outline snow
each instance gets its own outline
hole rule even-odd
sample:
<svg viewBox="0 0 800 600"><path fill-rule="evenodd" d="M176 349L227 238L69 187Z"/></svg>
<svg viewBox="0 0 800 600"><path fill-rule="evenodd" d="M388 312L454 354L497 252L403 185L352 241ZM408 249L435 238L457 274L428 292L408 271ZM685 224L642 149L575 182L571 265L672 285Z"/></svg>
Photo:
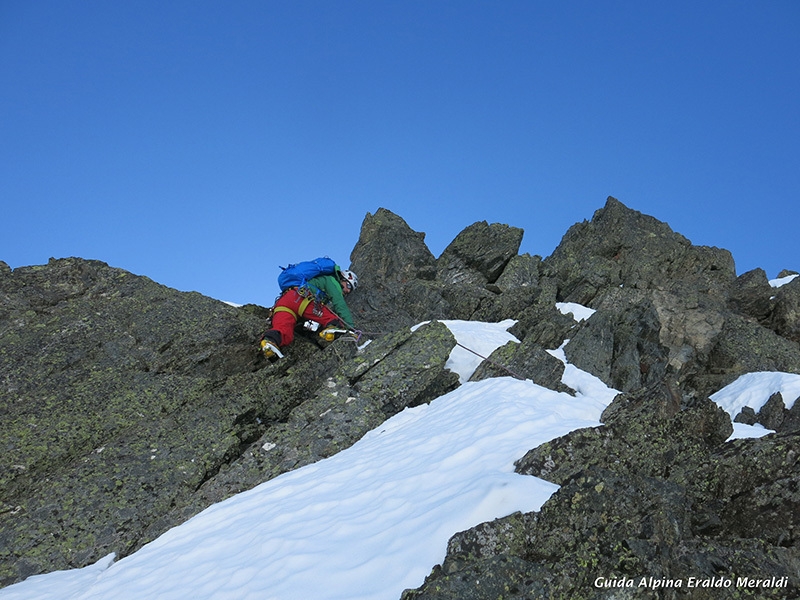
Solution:
<svg viewBox="0 0 800 600"><path fill-rule="evenodd" d="M780 392L786 409L791 409L800 394L800 375L780 372L754 372L743 375L721 390L709 397L726 411L734 419L744 407L750 407L756 413L762 408L773 394ZM759 437L773 432L758 425L752 427L734 422L734 432L732 439L739 437Z"/></svg>
<svg viewBox="0 0 800 600"><path fill-rule="evenodd" d="M112 554L88 567L32 577L0 591L1 600L89 600L158 598L162 600L323 598L327 600L398 599L403 589L420 586L432 567L444 559L447 541L454 533L513 512L538 510L558 487L537 478L513 473L513 462L535 446L579 428L597 426L601 412L617 393L595 377L568 364L562 348L550 352L565 363L564 383L578 392L575 397L507 376L468 383L426 405L404 410L339 454L278 477L213 506L116 563ZM506 331L513 321L491 324L459 321L445 322L461 344L485 356L514 337ZM800 377L773 373L770 377L742 378L715 395L722 406L734 406L743 395L755 402L777 386L788 391L800 385ZM447 365L465 381L481 360L457 345Z"/></svg>
<svg viewBox="0 0 800 600"><path fill-rule="evenodd" d="M562 314L567 315L571 314L576 321L581 321L586 320L592 316L596 311L576 303L556 303L556 307Z"/></svg>
<svg viewBox="0 0 800 600"><path fill-rule="evenodd" d="M774 279L769 281L769 283L772 287L777 288L781 287L789 283L795 279L799 274L792 274L785 277Z"/></svg>
<svg viewBox="0 0 800 600"><path fill-rule="evenodd" d="M450 370L458 374L460 383L467 382L479 365L493 351L511 341L519 343L518 339L507 331L517 321L510 319L495 323L481 323L468 321L450 320L441 321L451 330L459 345L453 349L445 366ZM425 323L421 323L411 329L417 328Z"/></svg>
<svg viewBox="0 0 800 600"><path fill-rule="evenodd" d="M755 438L759 438L774 432L775 431L770 430L759 424L751 425L740 423L735 423L734 421L733 426L734 431L727 441L734 439Z"/></svg>
<svg viewBox="0 0 800 600"><path fill-rule="evenodd" d="M800 394L800 375L780 372L756 372L743 375L727 386L709 397L714 401L734 418L747 405L757 413L775 392L781 392L786 409L791 409Z"/></svg>

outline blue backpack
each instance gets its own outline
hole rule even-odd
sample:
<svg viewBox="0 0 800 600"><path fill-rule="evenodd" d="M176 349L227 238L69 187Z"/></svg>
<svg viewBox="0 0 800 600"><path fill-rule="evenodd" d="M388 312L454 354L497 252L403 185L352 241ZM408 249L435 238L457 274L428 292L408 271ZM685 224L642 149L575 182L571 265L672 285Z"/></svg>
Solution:
<svg viewBox="0 0 800 600"><path fill-rule="evenodd" d="M282 292L292 287L302 287L312 278L322 275L333 275L336 269L336 265L334 261L327 257L321 257L311 261L305 261L295 264L291 264L286 267L281 267L282 271L278 277L278 283Z"/></svg>

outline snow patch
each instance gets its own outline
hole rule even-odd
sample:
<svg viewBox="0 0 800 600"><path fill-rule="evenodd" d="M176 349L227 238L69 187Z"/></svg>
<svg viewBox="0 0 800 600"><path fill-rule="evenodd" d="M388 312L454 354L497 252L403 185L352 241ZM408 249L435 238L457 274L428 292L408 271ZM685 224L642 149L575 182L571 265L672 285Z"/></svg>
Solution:
<svg viewBox="0 0 800 600"><path fill-rule="evenodd" d="M733 425L734 430L730 437L725 441L730 441L734 439L759 438L774 432L758 424L750 425L734 422Z"/></svg>
<svg viewBox="0 0 800 600"><path fill-rule="evenodd" d="M496 323L456 320L442 320L454 336L459 345L453 348L445 366L449 370L458 374L460 383L466 383L483 360L490 355L493 351L511 341L519 343L518 339L507 331L511 327L517 322L513 318ZM410 328L414 331L429 321L427 321Z"/></svg>
<svg viewBox="0 0 800 600"><path fill-rule="evenodd" d="M110 553L93 564L81 569L64 570L30 577L23 582L0 590L0 596L5 600L37 600L60 599L70 600L79 598L82 591L88 588L109 568L116 558L115 553Z"/></svg>
<svg viewBox="0 0 800 600"><path fill-rule="evenodd" d="M746 406L758 412L774 393L780 392L786 409L791 409L795 401L800 395L800 375L781 372L756 372L743 375L727 386L709 397L727 412L733 420L741 411Z"/></svg>
<svg viewBox="0 0 800 600"><path fill-rule="evenodd" d="M589 319L596 311L595 310L576 303L556 303L556 307L563 315L572 315L575 320L579 322Z"/></svg>
<svg viewBox="0 0 800 600"><path fill-rule="evenodd" d="M777 288L781 287L789 283L795 279L799 274L793 274L788 276L774 279L769 281L769 283L772 287Z"/></svg>

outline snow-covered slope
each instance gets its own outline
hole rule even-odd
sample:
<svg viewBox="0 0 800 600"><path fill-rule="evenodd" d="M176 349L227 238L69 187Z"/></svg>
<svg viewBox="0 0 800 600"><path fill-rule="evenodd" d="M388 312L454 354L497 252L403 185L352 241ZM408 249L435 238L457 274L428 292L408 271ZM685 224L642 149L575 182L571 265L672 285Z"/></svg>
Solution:
<svg viewBox="0 0 800 600"><path fill-rule="evenodd" d="M513 473L513 462L531 448L578 428L599 425L600 414L617 393L592 376L567 364L563 382L578 392L575 397L508 377L463 384L460 388L425 405L403 411L372 431L352 447L332 457L281 476L213 506L124 559L114 562L112 555L87 568L37 576L0 591L1 600L212 599L343 599L397 599L405 588L418 587L433 566L444 559L447 540L456 532L512 512L537 510L557 488L553 483ZM714 396L727 410L734 410L743 394L763 403L776 386L800 386L800 376L783 374L740 380ZM461 344L484 356L514 337L506 332L512 321L495 324L446 322ZM465 382L477 366L476 355L457 346L448 364ZM563 350L552 353L565 361ZM574 307L568 307L575 315L583 314ZM741 435L750 435L754 428L745 429Z"/></svg>

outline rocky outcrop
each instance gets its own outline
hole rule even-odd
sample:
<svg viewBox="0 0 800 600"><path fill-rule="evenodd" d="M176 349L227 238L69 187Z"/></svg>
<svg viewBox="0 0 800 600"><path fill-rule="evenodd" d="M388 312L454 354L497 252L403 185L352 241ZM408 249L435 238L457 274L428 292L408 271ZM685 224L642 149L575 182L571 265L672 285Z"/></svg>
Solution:
<svg viewBox="0 0 800 600"><path fill-rule="evenodd" d="M594 589L590 575L674 577L762 572L787 577L797 598L798 549L796 529L800 403L775 395L759 412L745 409L736 420L768 426L780 432L762 439L725 442L732 423L707 397L740 375L757 369L800 373L797 306L800 278L775 290L759 269L737 277L728 251L696 246L666 225L611 198L590 220L573 226L549 258L520 254L521 229L482 221L465 228L437 259L402 218L383 208L366 216L350 260L362 283L347 301L370 343L362 348L343 339L323 348L301 333L284 360L269 364L256 349L269 311L260 306L233 307L194 293L182 293L97 261L66 259L13 270L0 261L0 480L0 585L40 572L86 565L113 551L123 556L211 504L290 470L335 454L403 408L427 402L458 386L458 378L444 367L455 341L441 319L517 320L510 331L521 341L499 348L476 371L472 380L511 375L569 394L561 379L565 366L549 352L560 347L570 362L623 392L604 414L602 427L581 430L532 450L517 463L520 472L549 479L563 486L538 513L516 514L454 536L447 558L409 598L630 597L625 590ZM581 323L556 308L559 302L578 302L596 311ZM661 590L635 597L670 597ZM412 332L408 326L432 321Z"/></svg>
<svg viewBox="0 0 800 600"><path fill-rule="evenodd" d="M604 208L596 212L591 221L577 224L570 228L553 254L545 260L545 273L558 281L560 300L594 306L595 300L605 291L622 286L627 288L673 290L689 287L702 292L725 292L735 277L734 260L727 250L693 245L683 236L672 231L667 224L628 208L614 198L609 198Z"/></svg>
<svg viewBox="0 0 800 600"><path fill-rule="evenodd" d="M728 302L729 307L734 311L744 316L753 318L762 323L767 321L772 311L772 289L767 278L766 272L762 269L754 269L738 277L732 285Z"/></svg>
<svg viewBox="0 0 800 600"><path fill-rule="evenodd" d="M351 255L351 268L360 275L358 293L348 298L348 303L360 328L366 331L382 333L413 325L428 318L444 318L447 313L446 305L436 282L436 261L424 242L424 234L412 231L402 218L385 209L380 209L374 215L368 214L363 223L359 239Z"/></svg>
<svg viewBox="0 0 800 600"><path fill-rule="evenodd" d="M208 506L281 474L328 457L350 446L389 417L408 407L426 403L458 387L458 376L444 367L455 342L450 331L439 322L433 322L412 333L406 329L371 343L361 353L357 353L353 344L343 342L331 349L350 358L334 369L312 396L295 407L285 420L274 423L238 457L200 487L188 503L166 514L149 532L150 536L156 536L166 524L183 521Z"/></svg>
<svg viewBox="0 0 800 600"><path fill-rule="evenodd" d="M744 407L733 421L752 425L759 424L771 430L782 432L790 432L800 430L800 405L799 398L790 398L784 399L780 392L775 392L757 412L749 407ZM788 399L791 408L786 409Z"/></svg>
<svg viewBox="0 0 800 600"><path fill-rule="evenodd" d="M403 219L384 209L380 209L374 215L368 214L364 221L359 239L351 255L352 269L360 274L359 294L350 298L354 314L363 329L381 333L412 325L426 319L473 319L488 312L495 316L502 312L491 306L500 292L500 285L516 290L538 280L538 260L517 255L523 234L522 230L500 224L477 223L465 229L445 250L439 259L435 259L424 243L424 234L412 231ZM501 279L513 258L515 263L502 284Z"/></svg>
<svg viewBox="0 0 800 600"><path fill-rule="evenodd" d="M195 294L181 293L95 261L64 258L39 267L22 268L0 274L0 369L2 373L0 437L4 452L0 482L0 534L4 551L0 580L7 582L44 570L82 565L114 549L126 550L137 545L148 522L199 486L254 437L253 423L244 418L254 398L264 396L251 379L259 358L251 342L264 322L256 315Z"/></svg>
<svg viewBox="0 0 800 600"><path fill-rule="evenodd" d="M447 303L450 318L469 320L485 305L492 302L499 289L494 285L505 269L512 257L517 256L523 233L521 229L499 224L489 224L484 221L470 226L460 233L445 249L437 261L437 280L440 284L440 292Z"/></svg>
<svg viewBox="0 0 800 600"><path fill-rule="evenodd" d="M544 478L563 486L537 513L515 514L458 534L451 539L445 563L435 567L422 587L405 592L404 599L641 598L800 597L800 552L797 541L797 519L800 514L797 403L789 411L778 393L757 413L747 409L736 420L760 424L785 432L756 440L725 441L731 431L730 418L707 397L746 372L768 370L800 373L800 353L793 335L793 287L772 288L761 270L735 277L732 259L725 250L696 247L666 225L610 199L594 218L571 228L556 251L541 263L534 290L513 331L524 342L499 349L490 358L549 388L554 386L541 350L562 345L569 361L623 392L603 415L604 426L575 432L533 449L518 462L518 472ZM786 579L782 588L747 587L687 589L689 578L733 582L754 575ZM553 317L554 302L578 302L597 310L587 321L568 323ZM484 363L475 378L502 374L495 365ZM685 582L681 590L653 587L675 581ZM608 586L634 581L634 590Z"/></svg>
<svg viewBox="0 0 800 600"><path fill-rule="evenodd" d="M512 376L518 379L528 379L539 385L558 391L574 394L574 390L569 388L561 382L565 368L563 363L549 353L540 345L526 340L519 344L511 341L494 352L490 358L482 362L471 377L469 381L479 381L493 377Z"/></svg>
<svg viewBox="0 0 800 600"><path fill-rule="evenodd" d="M552 281L557 301L576 302L596 309L594 316L570 331L565 353L573 364L600 377L609 385L624 392L645 387L666 376L673 378L684 393L697 398L704 398L747 372L773 370L800 373L800 351L792 332L792 309L797 279L775 292L762 270L736 277L732 258L726 250L695 246L661 222L626 207L616 199L609 198L604 208L596 212L592 220L572 226L552 255L543 261L539 284L542 288Z"/></svg>
<svg viewBox="0 0 800 600"><path fill-rule="evenodd" d="M500 224L489 224L484 221L468 226L447 246L437 262L438 278L448 286L464 283L484 286L488 283L495 283L505 269L510 260L517 255L523 236L523 230Z"/></svg>

